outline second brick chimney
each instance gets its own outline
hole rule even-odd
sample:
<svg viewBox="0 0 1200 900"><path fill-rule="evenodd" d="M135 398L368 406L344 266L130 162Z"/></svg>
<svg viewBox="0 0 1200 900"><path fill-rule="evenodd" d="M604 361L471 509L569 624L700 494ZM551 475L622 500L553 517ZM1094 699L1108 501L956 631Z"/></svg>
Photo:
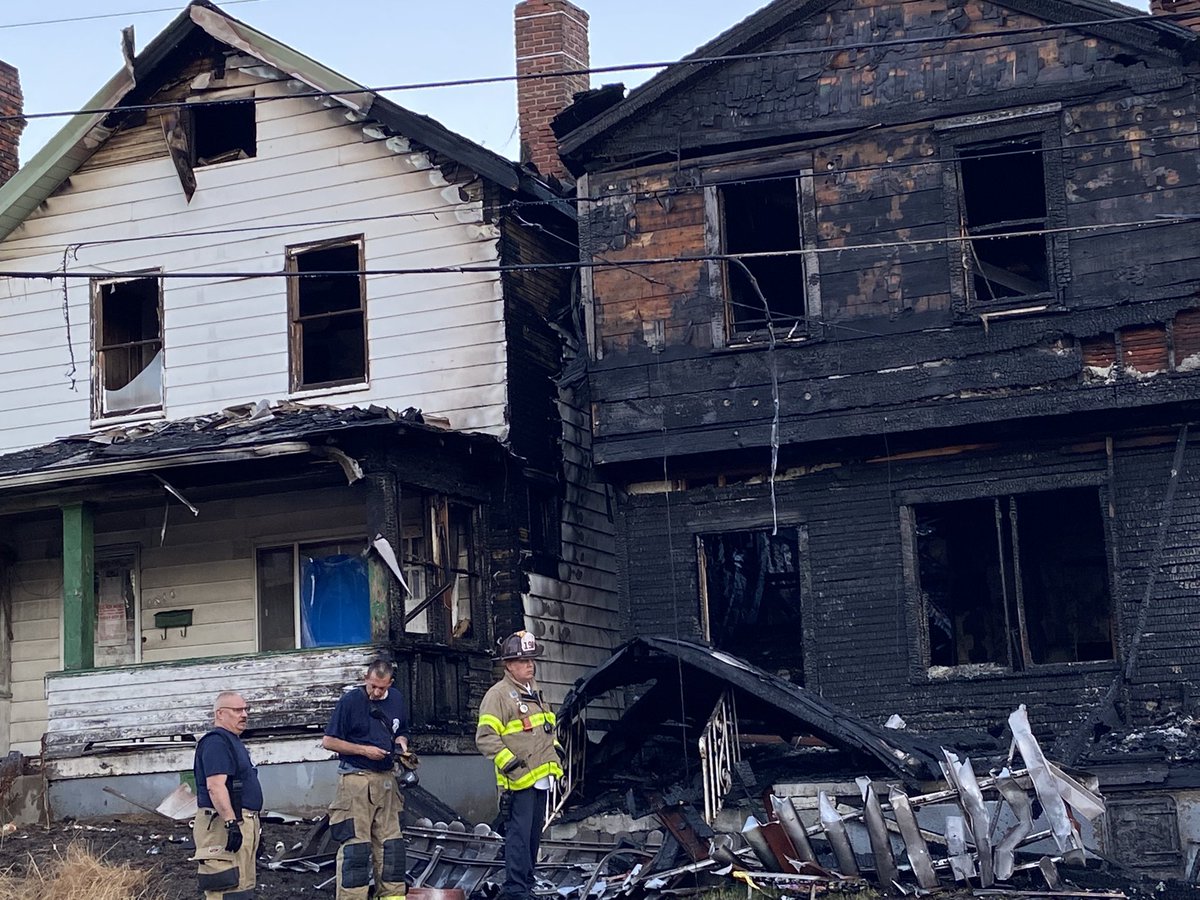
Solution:
<svg viewBox="0 0 1200 900"><path fill-rule="evenodd" d="M1150 0L1149 5L1150 11L1155 15L1169 15L1174 23L1193 30L1200 30L1200 0Z"/></svg>
<svg viewBox="0 0 1200 900"><path fill-rule="evenodd" d="M23 97L20 85L18 69L0 60L0 185L9 180L16 172L19 166L18 152L20 136L25 126L25 119L19 118L23 113Z"/></svg>
<svg viewBox="0 0 1200 900"><path fill-rule="evenodd" d="M569 0L522 0L515 9L516 72L520 76L560 71L584 70L589 67L588 14ZM518 104L521 162L533 164L544 175L565 178L567 173L558 156L557 141L550 127L552 119L571 103L575 94L589 89L590 80L587 73L543 78L518 78Z"/></svg>

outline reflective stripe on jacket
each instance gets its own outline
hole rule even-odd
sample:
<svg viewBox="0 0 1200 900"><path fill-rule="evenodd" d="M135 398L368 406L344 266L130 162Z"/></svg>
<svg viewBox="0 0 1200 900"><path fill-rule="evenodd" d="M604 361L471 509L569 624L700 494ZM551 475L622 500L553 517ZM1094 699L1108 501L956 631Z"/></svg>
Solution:
<svg viewBox="0 0 1200 900"><path fill-rule="evenodd" d="M563 775L556 748L556 717L545 702L535 683L525 686L515 681L506 673L505 677L490 688L481 704L475 741L479 752L493 760L498 785L505 790L521 790L532 787L540 778ZM522 763L506 771L514 760Z"/></svg>

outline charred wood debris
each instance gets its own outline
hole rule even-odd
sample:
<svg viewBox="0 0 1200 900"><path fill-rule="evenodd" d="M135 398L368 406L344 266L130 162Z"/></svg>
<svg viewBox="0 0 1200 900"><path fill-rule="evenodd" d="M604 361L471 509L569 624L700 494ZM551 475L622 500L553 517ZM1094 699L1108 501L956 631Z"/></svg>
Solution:
<svg viewBox="0 0 1200 900"><path fill-rule="evenodd" d="M987 734L962 732L923 737L907 731L897 716L884 728L867 723L787 681L702 645L661 638L638 638L573 688L560 713L560 733L567 752L567 775L550 797L551 813L538 871L538 896L572 898L695 894L730 884L772 897L872 890L905 895L955 890L1007 895L1123 897L1130 878L1114 870L1095 849L1094 829L1106 807L1088 774L1059 766L1045 757L1023 706L1010 714L1005 744ZM406 836L409 885L478 899L493 896L503 878L503 838L487 823L470 826L423 788L408 791ZM259 861L269 867L313 872L315 887L332 887L335 846L322 817L301 841ZM620 719L588 723L589 705L617 689L629 701Z"/></svg>

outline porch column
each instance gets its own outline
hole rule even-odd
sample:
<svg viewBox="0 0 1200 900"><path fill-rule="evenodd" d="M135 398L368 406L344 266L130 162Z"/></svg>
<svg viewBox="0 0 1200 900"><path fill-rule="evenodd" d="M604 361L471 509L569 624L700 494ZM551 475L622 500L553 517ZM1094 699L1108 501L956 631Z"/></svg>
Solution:
<svg viewBox="0 0 1200 900"><path fill-rule="evenodd" d="M403 632L404 597L402 589L389 569L376 555L372 553L369 566L371 634L372 643L378 646L386 646L391 642L393 625L397 634ZM395 475L387 471L368 474L367 523L369 539L379 535L386 538L399 560L403 550L399 517L400 495Z"/></svg>
<svg viewBox="0 0 1200 900"><path fill-rule="evenodd" d="M94 665L95 608L94 585L94 537L92 508L86 504L80 503L62 507L63 527L63 604L64 670L91 669Z"/></svg>

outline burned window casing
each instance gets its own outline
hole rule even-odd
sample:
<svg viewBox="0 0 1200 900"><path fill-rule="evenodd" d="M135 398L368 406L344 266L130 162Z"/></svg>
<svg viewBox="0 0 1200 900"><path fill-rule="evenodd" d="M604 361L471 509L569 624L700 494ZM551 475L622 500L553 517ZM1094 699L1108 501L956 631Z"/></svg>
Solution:
<svg viewBox="0 0 1200 900"><path fill-rule="evenodd" d="M945 120L934 125L944 159L943 182L948 244L952 292L956 309L1008 309L1065 302L1071 267L1067 235L1065 180L1060 119L1056 105L1047 105L1002 112L984 123L976 116Z"/></svg>
<svg viewBox="0 0 1200 900"><path fill-rule="evenodd" d="M163 404L163 343L161 283L157 276L93 283L93 417L133 414L160 409Z"/></svg>
<svg viewBox="0 0 1200 900"><path fill-rule="evenodd" d="M370 643L371 636L369 581L364 538L300 543L259 548L256 555L257 608L259 649L264 651Z"/></svg>
<svg viewBox="0 0 1200 900"><path fill-rule="evenodd" d="M973 299L980 304L1013 298L1044 295L1051 292L1050 237L1044 233L1047 227L1047 205L1042 140L1037 137L1023 137L1003 141L959 147L958 155L961 196L962 229L965 236L980 239L964 242L965 265L971 276L970 287Z"/></svg>
<svg viewBox="0 0 1200 900"><path fill-rule="evenodd" d="M474 639L476 635L477 606L481 598L480 551L477 543L479 510L473 505L457 502L442 495L404 494L401 504L402 566L409 590L406 597L404 630L411 634L427 635L443 643Z"/></svg>
<svg viewBox="0 0 1200 900"><path fill-rule="evenodd" d="M291 385L293 391L363 383L368 381L365 278L361 273L364 267L364 243L362 237L288 249L287 270L300 276L289 278Z"/></svg>
<svg viewBox="0 0 1200 900"><path fill-rule="evenodd" d="M1038 665L1109 660L1114 658L1112 597L1101 502L1097 488L1085 487L909 506L906 519L913 536L914 570L927 649L926 665L950 667L983 663L1018 670Z"/></svg>
<svg viewBox="0 0 1200 900"><path fill-rule="evenodd" d="M256 113L256 103L252 98L224 102L196 103L188 105L191 160L192 166L201 167L241 159L254 158L257 152Z"/></svg>
<svg viewBox="0 0 1200 900"><path fill-rule="evenodd" d="M795 527L780 527L775 535L769 529L732 532L699 536L700 573L702 616L706 626L706 636L715 646L771 671L787 670L792 680L798 682L803 678L802 603L802 568L800 530Z"/></svg>
<svg viewBox="0 0 1200 900"><path fill-rule="evenodd" d="M728 254L780 253L785 255L744 258L742 262L754 277L762 296L755 289L744 268L733 262L724 262L724 286L729 334L751 333L771 327L793 333L805 325L807 313L807 268L816 264L798 252L803 249L804 194L802 178L792 176L781 178L755 178L719 186L721 252Z"/></svg>

